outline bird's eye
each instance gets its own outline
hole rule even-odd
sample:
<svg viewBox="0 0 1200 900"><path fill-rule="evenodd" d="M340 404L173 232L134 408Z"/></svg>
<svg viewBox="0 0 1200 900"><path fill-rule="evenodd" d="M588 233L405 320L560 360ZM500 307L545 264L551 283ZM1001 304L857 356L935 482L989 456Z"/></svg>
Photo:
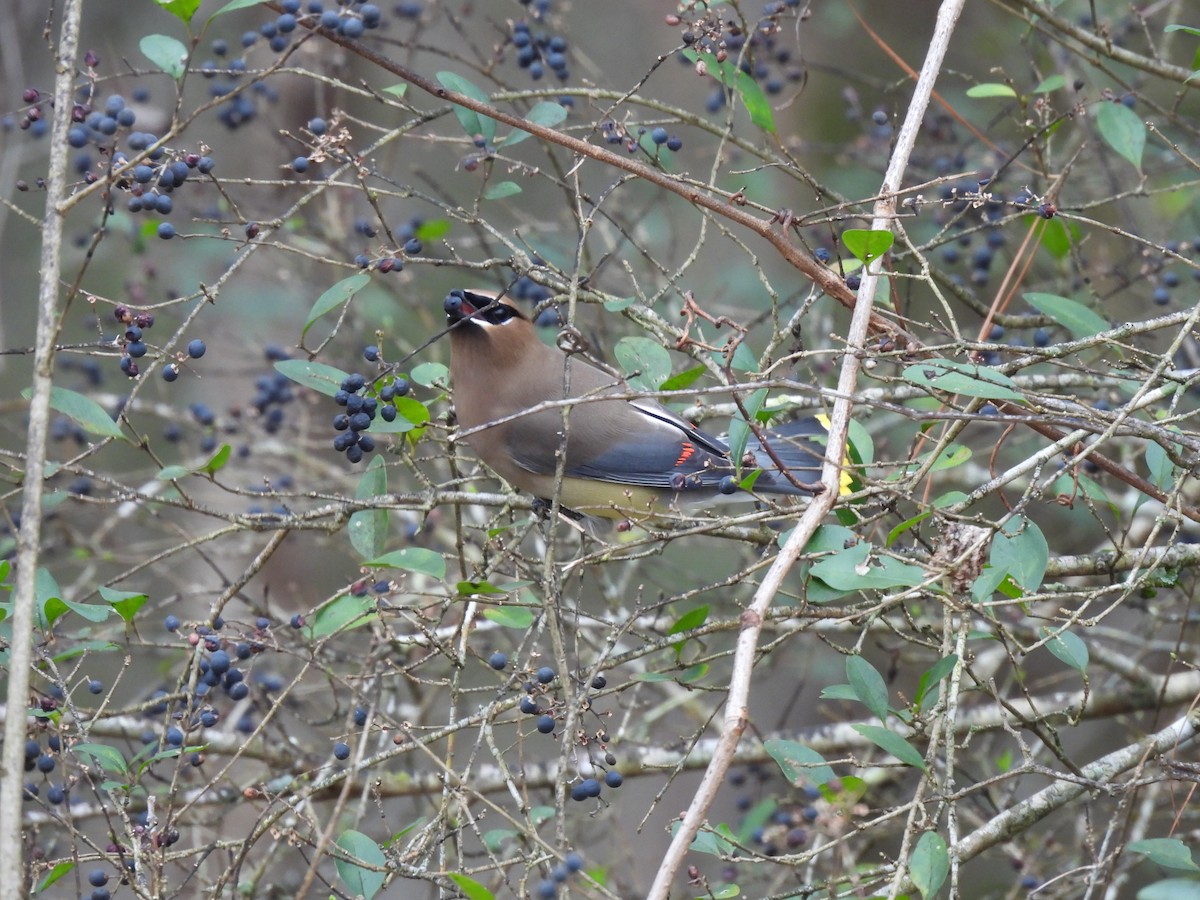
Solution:
<svg viewBox="0 0 1200 900"><path fill-rule="evenodd" d="M514 315L514 311L512 308L502 304L495 307L488 313L488 320L494 324L502 324L510 320Z"/></svg>

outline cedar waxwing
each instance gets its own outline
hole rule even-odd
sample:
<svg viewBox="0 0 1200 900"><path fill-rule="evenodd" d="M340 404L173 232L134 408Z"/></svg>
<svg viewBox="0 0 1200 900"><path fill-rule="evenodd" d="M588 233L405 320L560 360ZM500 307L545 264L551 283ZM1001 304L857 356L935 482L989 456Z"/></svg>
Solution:
<svg viewBox="0 0 1200 900"><path fill-rule="evenodd" d="M598 396L630 393L627 384L575 355L571 360L569 397L582 402L569 408L560 505L576 512L611 518L636 518L664 513L675 503L712 502L722 496L741 492L726 443L697 429L652 399L591 400ZM479 457L509 483L544 500L554 496L557 456L563 443L563 405L523 415L519 414L546 402L564 400L566 353L541 341L528 317L487 291L454 290L443 303L450 327L451 373L458 424L464 431L495 423L464 438ZM770 448L801 485L817 485L824 454L826 427L816 418L805 418L765 433ZM779 469L752 435L743 460L743 477L757 468L762 470L751 489L756 492L807 496L815 492L795 485Z"/></svg>

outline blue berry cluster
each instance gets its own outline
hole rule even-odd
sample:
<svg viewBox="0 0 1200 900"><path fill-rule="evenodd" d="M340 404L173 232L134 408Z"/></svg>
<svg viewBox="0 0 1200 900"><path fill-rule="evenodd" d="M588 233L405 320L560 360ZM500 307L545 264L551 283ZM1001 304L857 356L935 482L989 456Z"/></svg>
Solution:
<svg viewBox="0 0 1200 900"><path fill-rule="evenodd" d="M570 76L568 61L566 55L568 43L565 37L543 33L533 33L528 22L522 20L515 23L509 41L517 51L516 59L519 66L527 71L533 80L541 80L549 68L562 81L568 80Z"/></svg>
<svg viewBox="0 0 1200 900"><path fill-rule="evenodd" d="M114 316L119 324L124 326L124 333L117 339L123 351L120 361L120 368L129 378L137 377L140 372L138 360L147 355L148 347L144 339L145 333L154 325L155 319L151 313L136 313L125 306L114 307Z"/></svg>
<svg viewBox="0 0 1200 900"><path fill-rule="evenodd" d="M345 408L345 412L335 415L333 422L334 430L338 432L333 441L334 450L344 452L350 463L357 463L375 449L375 438L366 431L377 414L387 422L395 421L397 410L392 401L407 394L409 387L407 380L398 379L380 388L377 396L370 393L360 393L367 384L365 376L354 372L343 380L334 396L334 403ZM378 347L371 345L364 352L364 357L373 362L381 361Z"/></svg>
<svg viewBox="0 0 1200 900"><path fill-rule="evenodd" d="M556 864L552 869L549 877L539 882L536 888L536 897L540 900L551 900L558 896L559 887L570 879L574 875L584 868L584 858L580 853L572 851L566 854L562 861Z"/></svg>
<svg viewBox="0 0 1200 900"><path fill-rule="evenodd" d="M689 20L682 14L669 14L664 21L672 27L682 26L681 36L685 45L699 51L712 54L718 62L740 57L740 69L762 85L765 92L772 95L782 93L787 83L799 84L804 80L805 72L803 65L793 60L792 49L780 45L779 36L783 29L780 21L786 16L795 16L794 10L800 6L799 0L765 3L760 19L747 32L736 19L721 16L706 6L697 5L694 10L702 14ZM719 112L726 103L725 88L716 82L705 104L709 113ZM681 64L693 65L687 57L680 56Z"/></svg>
<svg viewBox="0 0 1200 900"><path fill-rule="evenodd" d="M360 268L373 270L384 274L403 271L407 258L422 256L424 245L418 234L425 221L419 216L414 216L393 232L401 247L389 254L376 257L363 252L356 255L354 261ZM354 230L363 237L373 238L379 233L369 219L359 217L354 224Z"/></svg>

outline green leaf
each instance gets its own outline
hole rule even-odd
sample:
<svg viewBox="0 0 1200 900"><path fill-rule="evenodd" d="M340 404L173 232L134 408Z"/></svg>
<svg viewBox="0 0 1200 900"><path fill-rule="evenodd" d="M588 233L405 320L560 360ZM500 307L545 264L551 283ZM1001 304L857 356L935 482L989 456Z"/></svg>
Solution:
<svg viewBox="0 0 1200 900"><path fill-rule="evenodd" d="M346 594L337 598L317 612L315 619L309 627L312 637L321 638L362 626L376 615L375 601L370 595L358 597Z"/></svg>
<svg viewBox="0 0 1200 900"><path fill-rule="evenodd" d="M469 138L473 139L481 135L487 144L493 143L496 126L495 120L477 114L473 111L455 104L453 108L454 114ZM479 102L490 105L491 99L487 94L467 79L453 72L443 71L436 73L435 77L442 86Z"/></svg>
<svg viewBox="0 0 1200 900"><path fill-rule="evenodd" d="M1033 94L1043 94L1062 89L1066 86L1066 79L1064 75L1056 74L1043 79L1032 91Z"/></svg>
<svg viewBox="0 0 1200 900"><path fill-rule="evenodd" d="M370 283L370 276L365 273L359 273L340 280L331 286L320 295L311 308L301 334L301 343L313 324L322 317L334 309L348 302L357 292Z"/></svg>
<svg viewBox="0 0 1200 900"><path fill-rule="evenodd" d="M1182 25L1175 23L1164 26L1164 32L1184 31L1195 36L1200 37L1200 28Z"/></svg>
<svg viewBox="0 0 1200 900"><path fill-rule="evenodd" d="M939 690L940 682L950 676L959 660L955 653L942 658L920 677L913 703L914 709L919 712L926 704L926 700L932 702L936 700Z"/></svg>
<svg viewBox="0 0 1200 900"><path fill-rule="evenodd" d="M428 423L430 419L428 408L421 402L409 397L399 397L393 399L392 404L397 409L397 416L391 423L379 418L372 422L369 430L375 434L396 434L409 432L421 427Z"/></svg>
<svg viewBox="0 0 1200 900"><path fill-rule="evenodd" d="M1089 653L1086 643L1079 637L1069 630L1061 630L1055 634L1053 629L1045 627L1040 630L1044 637L1053 634L1046 643L1047 648L1056 658L1085 676L1089 660Z"/></svg>
<svg viewBox="0 0 1200 900"><path fill-rule="evenodd" d="M522 188L514 182L510 181L503 181L490 185L485 189L482 196L486 200L492 200L501 199L518 194L522 193Z"/></svg>
<svg viewBox="0 0 1200 900"><path fill-rule="evenodd" d="M732 357L729 362L730 368L739 372L750 373L758 371L758 361L748 345L743 341L736 346ZM716 353L716 358L723 363L722 354Z"/></svg>
<svg viewBox="0 0 1200 900"><path fill-rule="evenodd" d="M445 578L446 566L443 556L432 550L416 547L408 547L367 561L363 564L371 567L394 568L429 575L439 580Z"/></svg>
<svg viewBox="0 0 1200 900"><path fill-rule="evenodd" d="M1079 339L1088 338L1109 329L1109 322L1087 307L1075 301L1056 295L1031 291L1022 295L1028 304L1040 312L1052 318Z"/></svg>
<svg viewBox="0 0 1200 900"><path fill-rule="evenodd" d="M1200 900L1200 881L1189 879L1174 878L1161 880L1145 886L1139 889L1136 896L1136 900ZM1200 77L1200 72L1193 73L1193 77Z"/></svg>
<svg viewBox="0 0 1200 900"><path fill-rule="evenodd" d="M166 481L176 480L201 471L210 475L214 474L226 465L231 455L231 446L223 443L207 460L195 466L173 465L165 467L158 472L155 476L157 480Z"/></svg>
<svg viewBox="0 0 1200 900"><path fill-rule="evenodd" d="M1194 862L1191 851L1184 842L1177 838L1152 838L1135 841L1128 844L1126 849L1144 856L1156 864L1166 868L1196 873L1200 873L1200 867Z"/></svg>
<svg viewBox="0 0 1200 900"><path fill-rule="evenodd" d="M49 403L51 408L75 422L87 432L105 437L127 439L118 425L107 411L92 399L76 392L55 386L51 388ZM32 393L31 389L27 388L21 392L24 399L29 400Z"/></svg>
<svg viewBox="0 0 1200 900"><path fill-rule="evenodd" d="M860 656L847 656L846 661L847 678L857 700L862 703L882 722L886 721L888 713L888 691L883 677L869 662Z"/></svg>
<svg viewBox="0 0 1200 900"><path fill-rule="evenodd" d="M541 101L533 107L525 119L533 124L553 129L567 118L567 109L555 101ZM531 132L516 129L504 138L503 145L506 149L515 145L527 139L532 136Z"/></svg>
<svg viewBox="0 0 1200 900"><path fill-rule="evenodd" d="M186 46L175 38L160 34L151 34L141 38L139 45L141 51L156 67L176 80L181 79L185 72L188 53Z"/></svg>
<svg viewBox="0 0 1200 900"><path fill-rule="evenodd" d="M416 228L415 236L423 242L428 243L439 239L450 233L452 229L452 225L449 220L442 218L436 218L425 221Z"/></svg>
<svg viewBox="0 0 1200 900"><path fill-rule="evenodd" d="M35 608L38 614L38 625L44 629L48 628L62 616L71 611L94 623L104 621L112 611L110 607L78 603L64 599L60 588L56 580L49 570L40 566L35 572Z"/></svg>
<svg viewBox="0 0 1200 900"><path fill-rule="evenodd" d="M1175 468L1163 447L1155 442L1148 442L1145 451L1145 461L1150 474L1150 480L1157 487L1163 490L1168 490L1172 487L1174 480Z"/></svg>
<svg viewBox="0 0 1200 900"><path fill-rule="evenodd" d="M1005 524L1003 530L994 536L989 558L991 565L1006 572L1027 593L1036 592L1042 584L1049 557L1048 543L1037 524L1023 517L1016 517Z"/></svg>
<svg viewBox="0 0 1200 900"><path fill-rule="evenodd" d="M359 510L351 515L348 526L348 532L351 545L360 558L375 558L383 552L388 535L388 511L384 508ZM355 499L362 500L383 495L387 492L387 474L383 457L374 456L357 483Z"/></svg>
<svg viewBox="0 0 1200 900"><path fill-rule="evenodd" d="M703 605L692 609L678 618L668 631L668 636L694 630L702 626L707 620L710 610L708 605Z"/></svg>
<svg viewBox="0 0 1200 900"><path fill-rule="evenodd" d="M517 606L501 606L484 609L483 617L501 626L526 632L533 624L535 620L535 613L527 607Z"/></svg>
<svg viewBox="0 0 1200 900"><path fill-rule="evenodd" d="M222 15L239 10L260 5L268 0L232 0L212 15L210 20Z"/></svg>
<svg viewBox="0 0 1200 900"><path fill-rule="evenodd" d="M402 98L406 95L409 85L406 81L401 83L382 89L381 93L399 98Z"/></svg>
<svg viewBox="0 0 1200 900"><path fill-rule="evenodd" d="M932 515L931 510L919 514L900 523L891 529L885 541L885 547L891 547L899 537Z"/></svg>
<svg viewBox="0 0 1200 900"><path fill-rule="evenodd" d="M665 379L659 386L660 390L666 391L683 390L695 383L707 370L703 365L698 365Z"/></svg>
<svg viewBox="0 0 1200 900"><path fill-rule="evenodd" d="M690 845L691 850L702 853L719 856L727 856L735 852L735 846L736 836L726 823L720 823L713 829L705 828L700 831ZM682 823L677 821L672 826L672 835L676 832Z"/></svg>
<svg viewBox="0 0 1200 900"><path fill-rule="evenodd" d="M924 898L928 898L937 894L949 873L950 861L947 844L937 832L927 831L919 838L909 863L909 871L913 882Z"/></svg>
<svg viewBox="0 0 1200 900"><path fill-rule="evenodd" d="M293 381L331 397L335 395L340 388L341 382L347 377L347 373L337 368L316 362L295 359L277 361L273 368Z"/></svg>
<svg viewBox="0 0 1200 900"><path fill-rule="evenodd" d="M943 448L929 468L930 473L951 469L964 464L973 456L972 451L967 446L951 443Z"/></svg>
<svg viewBox="0 0 1200 900"><path fill-rule="evenodd" d="M459 888L468 900L495 900L493 893L480 883L465 875L456 873L450 873L449 877Z"/></svg>
<svg viewBox="0 0 1200 900"><path fill-rule="evenodd" d="M835 773L820 754L806 746L795 741L770 739L764 742L764 749L775 761L790 784L794 786L809 784L819 786L835 779Z"/></svg>
<svg viewBox="0 0 1200 900"><path fill-rule="evenodd" d="M75 863L70 861L66 861L55 864L38 885L36 892L40 893L61 879L75 868Z"/></svg>
<svg viewBox="0 0 1200 900"><path fill-rule="evenodd" d="M882 256L892 247L894 241L894 235L891 231L881 230L847 229L841 236L842 244L857 258L866 264Z"/></svg>
<svg viewBox="0 0 1200 900"><path fill-rule="evenodd" d="M630 387L636 390L656 390L671 374L671 360L668 351L657 341L645 337L627 336L618 341L613 353L625 374Z"/></svg>
<svg viewBox="0 0 1200 900"><path fill-rule="evenodd" d="M97 589L100 595L121 617L126 622L131 622L138 610L150 599L142 592L121 591L102 585Z"/></svg>
<svg viewBox="0 0 1200 900"><path fill-rule="evenodd" d="M442 388L449 382L449 370L444 364L435 362L426 362L418 365L411 370L410 377L413 382L422 386Z"/></svg>
<svg viewBox="0 0 1200 900"><path fill-rule="evenodd" d="M106 744L80 743L71 746L71 751L74 755L93 759L104 771L122 775L128 773L128 764L118 749Z"/></svg>
<svg viewBox="0 0 1200 900"><path fill-rule="evenodd" d="M354 862L335 856L335 864L339 877L347 887L352 896L357 895L369 900L376 895L384 883L386 876L385 872L364 868ZM336 845L347 854L364 863L382 869L386 868L387 860L382 850L371 838L357 831L347 830L337 837Z"/></svg>
<svg viewBox="0 0 1200 900"><path fill-rule="evenodd" d="M1147 132L1145 123L1130 109L1119 102L1101 101L1096 114L1097 128L1101 137L1113 150L1126 159L1136 168L1140 170Z"/></svg>
<svg viewBox="0 0 1200 900"><path fill-rule="evenodd" d="M181 20L184 24L188 24L198 8L200 4L201 0L154 0L160 7L174 15Z"/></svg>
<svg viewBox="0 0 1200 900"><path fill-rule="evenodd" d="M740 896L741 892L740 887L734 883L720 886L710 891L711 897L715 900L727 900Z"/></svg>
<svg viewBox="0 0 1200 900"><path fill-rule="evenodd" d="M1056 260L1061 260L1067 257L1071 250L1082 238L1082 232L1077 224L1057 218L1048 221L1039 218L1041 246Z"/></svg>
<svg viewBox="0 0 1200 900"><path fill-rule="evenodd" d="M1010 377L994 369L972 363L941 359L931 359L920 364L907 367L903 373L903 378L911 383L950 393L983 399L996 399L1024 402L1024 398Z"/></svg>
<svg viewBox="0 0 1200 900"><path fill-rule="evenodd" d="M855 724L851 727L864 737L903 763L925 771L926 767L923 757L909 742L899 735L881 726Z"/></svg>
<svg viewBox="0 0 1200 900"><path fill-rule="evenodd" d="M736 474L740 479L742 472L741 464L752 433L750 426L739 409L738 415L730 421L728 430L727 441L730 451L729 458L734 461ZM767 397L768 392L765 387L752 392L745 400L743 404L746 414L753 419L757 417Z"/></svg>
<svg viewBox="0 0 1200 900"><path fill-rule="evenodd" d="M708 74L724 85L733 89L741 99L753 123L757 126L771 133L775 133L776 129L769 101L759 85L750 75L740 70L731 58L719 64L714 54L706 52L700 53L690 49L683 51L683 55L692 62L703 61Z"/></svg>
<svg viewBox="0 0 1200 900"><path fill-rule="evenodd" d="M926 571L918 566L901 562L890 557L881 557L876 560L870 560L872 546L866 542L860 542L854 546L841 550L823 558L812 565L811 574L831 587L840 590L886 590L897 587L911 587L926 581Z"/></svg>
<svg viewBox="0 0 1200 900"><path fill-rule="evenodd" d="M997 98L1012 99L1018 96L1016 92L1011 86L1001 83L983 83L974 85L967 90L966 96L974 99L989 98Z"/></svg>

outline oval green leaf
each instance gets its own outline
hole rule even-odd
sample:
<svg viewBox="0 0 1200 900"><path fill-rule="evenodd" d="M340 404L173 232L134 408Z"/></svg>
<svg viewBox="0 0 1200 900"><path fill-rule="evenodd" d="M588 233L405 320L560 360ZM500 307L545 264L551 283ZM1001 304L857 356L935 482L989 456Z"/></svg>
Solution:
<svg viewBox="0 0 1200 900"><path fill-rule="evenodd" d="M808 747L795 741L771 739L764 742L764 749L776 762L785 778L795 787L806 784L821 785L833 780L837 776L820 754Z"/></svg>
<svg viewBox="0 0 1200 900"><path fill-rule="evenodd" d="M330 287L315 301L309 313L301 334L301 341L315 322L327 313L349 301L356 293L370 282L370 276L364 273L359 273L341 280Z"/></svg>
<svg viewBox="0 0 1200 900"><path fill-rule="evenodd" d="M891 248L894 242L894 235L891 231L881 230L847 229L841 236L842 243L854 256L866 264L882 256Z"/></svg>
<svg viewBox="0 0 1200 900"><path fill-rule="evenodd" d="M53 386L49 400L50 407L75 422L87 432L105 437L126 439L124 434L108 412L92 399L69 389ZM31 389L27 388L21 392L24 399L29 400L32 394Z"/></svg>
<svg viewBox="0 0 1200 900"><path fill-rule="evenodd" d="M371 900L382 887L386 877L386 872L360 866L354 861L335 857L335 865L339 876L352 896L361 896L367 900ZM357 860L382 870L387 867L387 859L381 848L365 834L348 829L338 837L336 843L338 847Z"/></svg>
<svg viewBox="0 0 1200 900"><path fill-rule="evenodd" d="M888 713L888 693L885 681L873 665L860 656L847 656L846 663L847 678L857 700L862 703L882 722L886 721Z"/></svg>
<svg viewBox="0 0 1200 900"><path fill-rule="evenodd" d="M359 510L351 515L348 526L348 533L351 545L361 559L377 557L383 552L388 535L388 511L384 508ZM355 499L362 500L383 495L387 490L387 474L383 457L375 456L367 466L356 487Z"/></svg>
<svg viewBox="0 0 1200 900"><path fill-rule="evenodd" d="M1113 150L1126 159L1136 168L1140 170L1146 141L1147 126L1133 111L1119 102L1101 101L1096 114L1097 128L1102 138Z"/></svg>
<svg viewBox="0 0 1200 900"><path fill-rule="evenodd" d="M967 90L966 95L972 99L995 98L1012 99L1018 96L1016 92L1011 86L1001 83L983 83L974 85Z"/></svg>
<svg viewBox="0 0 1200 900"><path fill-rule="evenodd" d="M159 69L178 81L185 72L188 51L185 45L173 37L159 34L151 34L141 38L139 45L141 52Z"/></svg>
<svg viewBox="0 0 1200 900"><path fill-rule="evenodd" d="M942 359L932 359L917 365L910 366L903 371L903 378L911 383L947 392L980 399L1005 400L1024 402L1024 398L1010 377L992 368L971 363Z"/></svg>
<svg viewBox="0 0 1200 900"><path fill-rule="evenodd" d="M615 349L615 356L626 376L630 386L636 390L656 390L671 374L671 361L668 351L659 343L649 338L633 336L626 336L618 342Z"/></svg>
<svg viewBox="0 0 1200 900"><path fill-rule="evenodd" d="M489 145L493 142L496 128L495 120L477 114L472 110L455 104L453 108L454 114L469 138L473 139L480 134ZM436 80L445 88L468 97L478 102L491 105L491 99L487 94L467 79L455 73L444 71L436 73Z"/></svg>
<svg viewBox="0 0 1200 900"><path fill-rule="evenodd" d="M1053 294L1034 292L1030 292L1023 295L1026 302L1036 310L1052 318L1078 338L1082 339L1090 337L1109 329L1110 325L1105 319L1087 307L1073 300Z"/></svg>
<svg viewBox="0 0 1200 900"><path fill-rule="evenodd" d="M434 551L418 547L409 547L366 561L364 565L372 567L395 568L431 576L440 580L445 578L446 566L443 556Z"/></svg>
<svg viewBox="0 0 1200 900"><path fill-rule="evenodd" d="M521 193L522 191L521 187L514 182L510 181L503 181L488 186L483 193L483 198L487 200L494 200L501 199Z"/></svg>
<svg viewBox="0 0 1200 900"><path fill-rule="evenodd" d="M930 831L922 835L913 851L909 866L910 874L913 882L924 898L929 898L937 894L949 873L950 861L946 842L938 833Z"/></svg>
<svg viewBox="0 0 1200 900"><path fill-rule="evenodd" d="M526 120L536 125L551 128L555 127L567 118L567 109L558 103L550 101L541 101L533 107L529 114L525 116ZM527 139L532 136L531 132L516 129L504 139L503 144L505 148L511 147Z"/></svg>
<svg viewBox="0 0 1200 900"><path fill-rule="evenodd" d="M275 369L297 383L332 397L340 388L341 382L347 377L347 373L334 367L311 361L293 359L277 361L274 366Z"/></svg>

